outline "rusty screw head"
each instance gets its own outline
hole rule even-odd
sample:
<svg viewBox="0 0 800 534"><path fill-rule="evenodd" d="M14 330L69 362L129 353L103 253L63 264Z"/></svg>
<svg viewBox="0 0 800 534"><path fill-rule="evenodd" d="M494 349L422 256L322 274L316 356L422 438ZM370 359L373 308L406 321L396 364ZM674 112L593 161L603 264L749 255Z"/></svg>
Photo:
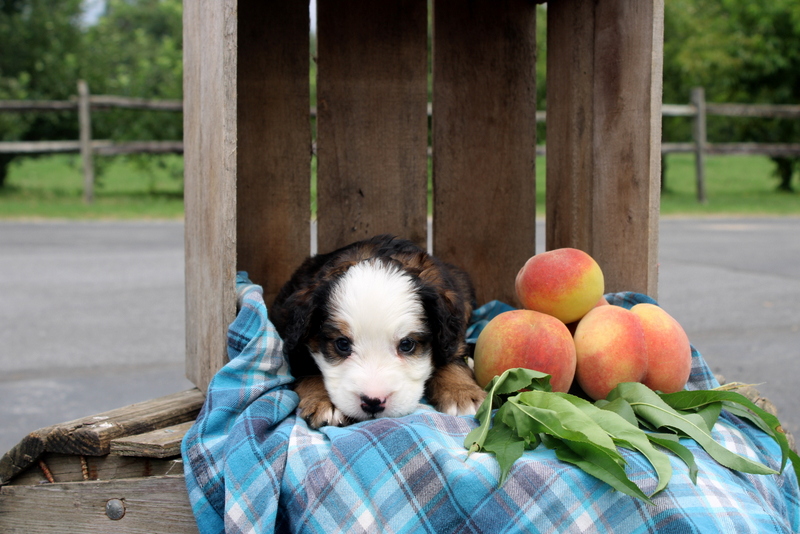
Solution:
<svg viewBox="0 0 800 534"><path fill-rule="evenodd" d="M108 518L112 520L119 520L123 518L125 514L125 506L123 501L119 499L109 499L106 504L105 511Z"/></svg>

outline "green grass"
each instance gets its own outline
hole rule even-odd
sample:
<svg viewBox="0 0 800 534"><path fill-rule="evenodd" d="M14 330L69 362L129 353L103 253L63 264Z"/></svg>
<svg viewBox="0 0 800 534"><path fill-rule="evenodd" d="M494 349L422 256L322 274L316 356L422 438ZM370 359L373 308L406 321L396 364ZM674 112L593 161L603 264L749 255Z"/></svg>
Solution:
<svg viewBox="0 0 800 534"><path fill-rule="evenodd" d="M0 189L0 218L51 218L90 219L179 218L183 216L182 188L182 159L178 156L148 157L149 165L142 165L142 158L97 158L98 172L94 204L88 205L82 201L83 179L78 155L53 155L36 158L19 158L12 163L5 188ZM777 180L772 176L773 166L768 158L761 156L713 156L706 159L706 180L707 204L697 203L693 156L689 154L674 154L667 157L666 188L662 194L661 213L665 215L800 215L800 193L776 193ZM545 159L537 158L537 214L545 215Z"/></svg>
<svg viewBox="0 0 800 534"><path fill-rule="evenodd" d="M672 154L667 157L665 187L661 199L661 213L665 215L681 214L690 215L720 215L724 214L747 215L800 215L800 187L795 177L794 184L798 191L794 193L777 192L778 179L773 176L775 166L767 156L706 156L705 183L707 204L700 204L697 200L697 189L694 165L694 156L690 154Z"/></svg>
<svg viewBox="0 0 800 534"><path fill-rule="evenodd" d="M96 158L96 179L93 204L86 204L83 200L83 177L79 155L51 155L34 158L17 158L11 163L5 186L0 189L0 218L49 218L90 219L179 218L183 216L183 202L182 157L173 155L137 157Z"/></svg>

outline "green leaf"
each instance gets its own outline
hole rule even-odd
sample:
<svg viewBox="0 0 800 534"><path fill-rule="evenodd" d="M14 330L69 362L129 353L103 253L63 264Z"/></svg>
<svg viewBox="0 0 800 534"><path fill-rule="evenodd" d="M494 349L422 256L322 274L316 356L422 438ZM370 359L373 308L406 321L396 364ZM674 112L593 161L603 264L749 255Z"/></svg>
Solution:
<svg viewBox="0 0 800 534"><path fill-rule="evenodd" d="M525 440L521 439L514 430L506 425L501 419L496 418L492 427L489 431L483 445L483 449L487 452L495 454L497 460L501 470L499 485L502 486L513 465L522 455L526 446Z"/></svg>
<svg viewBox="0 0 800 534"><path fill-rule="evenodd" d="M549 392L533 391L527 391L509 399L509 404L515 408L513 414L517 430L520 436L543 433L548 434L563 440L592 443L607 450L612 457L620 464L624 464L624 460L617 450L613 441L606 431L573 404L562 397ZM507 424L511 423L506 419Z"/></svg>
<svg viewBox="0 0 800 534"><path fill-rule="evenodd" d="M617 398L616 400L610 401L603 399L596 401L595 405L602 409L615 413L623 418L632 425L638 426L636 415L628 402L621 398Z"/></svg>
<svg viewBox="0 0 800 534"><path fill-rule="evenodd" d="M616 444L631 450L638 451L646 457L656 471L658 482L653 495L665 489L672 475L672 467L668 456L654 448L647 436L637 425L633 415L633 424L613 411L599 408L592 403L571 395L559 393L552 393L570 402L587 415L612 437ZM623 406L627 404L621 399L616 399L614 407L624 410ZM633 411L628 405L631 416Z"/></svg>
<svg viewBox="0 0 800 534"><path fill-rule="evenodd" d="M475 415L479 422L479 426L472 430L465 438L464 445L468 450L468 455L482 449L491 425L493 408L498 408L505 402L505 398L508 394L516 392L522 389L540 389L550 391L550 375L536 371L518 368L505 371L502 375L494 377L486 387L487 396Z"/></svg>
<svg viewBox="0 0 800 534"><path fill-rule="evenodd" d="M698 469L693 454L689 449L679 442L679 438L673 434L663 434L647 433L648 439L657 445L669 450L685 463L689 471L689 476L693 484L696 484Z"/></svg>
<svg viewBox="0 0 800 534"><path fill-rule="evenodd" d="M786 436L777 417L763 410L742 394L732 391L712 390L704 391L685 391L669 394L664 394L660 397L669 405L677 409L685 410L694 409L716 402L726 402L726 408L734 414L752 422L757 427L772 437L778 444L781 449L782 455L780 472L782 472L789 457L790 450ZM751 414L735 409L734 405L739 405L748 410ZM800 467L793 462L796 472Z"/></svg>
<svg viewBox="0 0 800 534"><path fill-rule="evenodd" d="M718 419L722 409L722 402L713 402L715 403L710 403L696 410L695 413L701 417L704 421L707 429L710 433Z"/></svg>
<svg viewBox="0 0 800 534"><path fill-rule="evenodd" d="M548 448L554 449L558 459L576 466L592 476L608 484L613 488L623 493L641 500L652 505L653 503L645 493L627 477L624 468L606 454L607 450L597 447L592 443L566 442L546 436L543 441Z"/></svg>
<svg viewBox="0 0 800 534"><path fill-rule="evenodd" d="M730 451L714 440L705 425L705 421L695 414L687 415L679 413L669 405L657 394L642 384L636 383L623 383L614 388L607 398L611 400L620 397L627 400L639 418L643 418L659 428L667 428L676 429L695 440L710 455L720 464L731 469L754 474L777 474L777 472L762 464Z"/></svg>

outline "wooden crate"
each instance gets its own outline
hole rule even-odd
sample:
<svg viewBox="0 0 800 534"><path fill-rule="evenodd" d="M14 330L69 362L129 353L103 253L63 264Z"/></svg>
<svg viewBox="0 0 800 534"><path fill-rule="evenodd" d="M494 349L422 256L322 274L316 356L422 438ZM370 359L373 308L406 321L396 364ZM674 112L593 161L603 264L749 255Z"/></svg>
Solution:
<svg viewBox="0 0 800 534"><path fill-rule="evenodd" d="M184 0L184 142L185 146L187 375L202 392L226 359L226 329L235 316L235 272L243 269L264 288L267 304L310 249L310 180L313 125L317 128L318 250L325 251L377 233L390 232L424 245L427 240L427 178L429 138L433 152L433 253L471 272L481 302L496 298L514 304L513 281L518 269L535 250L536 80L536 4L527 0L434 0L430 13L428 0L318 0L317 121L312 124L309 108L309 21L307 0ZM608 291L633 290L656 296L663 0L560 0L548 6L548 63L546 247L578 247L595 256L604 271ZM13 484L0 488L0 522L3 532L105 532L118 500L129 509L113 526L116 532L191 532L194 527L180 476L162 459L132 459L133 469L108 456L103 464L127 478L37 484L40 458L74 477L84 451L70 440L77 432L63 432L67 456L48 448L50 431L29 435L26 447L5 455ZM141 450L142 445L96 437L98 443L124 451ZM22 523L53 502L77 504L54 508L38 522ZM432 119L428 119L428 91L432 94ZM429 59L429 17L434 29Z"/></svg>

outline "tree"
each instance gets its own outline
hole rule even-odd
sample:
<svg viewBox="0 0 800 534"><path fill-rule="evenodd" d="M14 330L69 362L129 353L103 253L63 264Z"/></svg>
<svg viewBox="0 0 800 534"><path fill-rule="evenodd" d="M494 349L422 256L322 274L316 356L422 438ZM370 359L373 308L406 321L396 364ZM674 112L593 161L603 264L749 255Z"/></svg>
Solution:
<svg viewBox="0 0 800 534"><path fill-rule="evenodd" d="M81 11L81 0L0 0L0 65L0 99L67 99L70 95L74 95L82 47L82 37L79 22ZM20 139L27 140L77 138L77 127L73 113L50 113L0 114L0 137L4 140ZM8 165L14 156L10 154L0 154L0 187L4 183Z"/></svg>
<svg viewBox="0 0 800 534"><path fill-rule="evenodd" d="M692 86L704 86L708 100L722 102L798 103L800 99L800 3L795 0L773 0L769 2L754 2L747 0L671 0L666 2L665 25L664 89L665 101L684 101ZM709 124L709 136L744 141L777 142L800 142L800 123L795 120L782 120L714 118ZM798 166L798 158L773 158L780 181L779 190L791 191L792 170Z"/></svg>
<svg viewBox="0 0 800 534"><path fill-rule="evenodd" d="M66 100L75 94L78 79L87 80L91 93L150 98L182 99L182 8L180 0L107 0L105 12L94 25L85 28L81 20L81 0L0 0L0 50L14 52L0 54L0 99L35 99ZM117 140L181 139L182 135L182 119L179 114L114 109L92 114L93 137ZM76 139L79 135L75 112L51 113L0 114L0 135L6 140ZM0 187L4 180L12 155L0 155ZM153 165L159 158L143 156L135 158L145 166Z"/></svg>
<svg viewBox="0 0 800 534"><path fill-rule="evenodd" d="M84 38L88 60L81 71L93 93L160 99L182 99L182 5L180 0L109 0L104 14L95 25L87 29ZM98 138L121 140L182 139L182 119L179 114L122 110L116 109L93 114L93 126Z"/></svg>

